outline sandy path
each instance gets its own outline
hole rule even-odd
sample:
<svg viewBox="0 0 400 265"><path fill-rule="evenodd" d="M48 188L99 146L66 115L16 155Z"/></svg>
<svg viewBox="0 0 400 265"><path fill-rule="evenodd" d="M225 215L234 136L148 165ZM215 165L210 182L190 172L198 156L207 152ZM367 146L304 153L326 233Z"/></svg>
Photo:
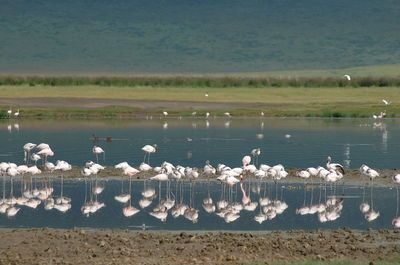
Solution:
<svg viewBox="0 0 400 265"><path fill-rule="evenodd" d="M45 229L0 229L0 235L2 239L0 260L0 264L149 264L190 264L194 263L211 264L239 264L245 262L291 262L314 259L325 260L363 260L367 262L387 259L399 258L400 252L400 230L360 231L353 231L348 229L308 231L283 231L246 233L236 232L158 232L118 230L86 230L82 229L60 230L44 228Z"/></svg>

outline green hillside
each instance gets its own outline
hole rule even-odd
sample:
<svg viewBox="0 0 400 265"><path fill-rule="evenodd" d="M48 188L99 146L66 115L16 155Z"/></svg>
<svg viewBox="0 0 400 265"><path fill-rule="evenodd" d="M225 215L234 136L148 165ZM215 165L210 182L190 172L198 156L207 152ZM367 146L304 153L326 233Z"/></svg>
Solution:
<svg viewBox="0 0 400 265"><path fill-rule="evenodd" d="M369 0L332 0L328 1L306 0L302 1L290 0L250 0L244 1L228 0L122 0L118 1L106 0L36 0L2 0L0 11L0 72L53 72L57 73L74 72L155 73L204 73L261 72L282 70L329 69L400 63L400 3L396 0L373 1Z"/></svg>

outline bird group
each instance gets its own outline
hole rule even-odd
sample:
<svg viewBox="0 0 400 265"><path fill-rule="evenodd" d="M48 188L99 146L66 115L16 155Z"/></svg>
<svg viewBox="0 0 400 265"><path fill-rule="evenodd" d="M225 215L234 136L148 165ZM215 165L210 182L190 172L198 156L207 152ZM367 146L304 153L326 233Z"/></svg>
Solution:
<svg viewBox="0 0 400 265"><path fill-rule="evenodd" d="M7 111L7 116L8 114L9 118L15 117L13 118L18 118L20 115L20 109L18 108L16 112L13 113L11 106Z"/></svg>

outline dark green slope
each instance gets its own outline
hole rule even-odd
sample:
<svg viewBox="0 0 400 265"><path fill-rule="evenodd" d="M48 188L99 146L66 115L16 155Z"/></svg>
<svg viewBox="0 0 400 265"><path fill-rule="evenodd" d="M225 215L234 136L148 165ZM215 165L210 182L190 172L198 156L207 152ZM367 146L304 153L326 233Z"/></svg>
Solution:
<svg viewBox="0 0 400 265"><path fill-rule="evenodd" d="M400 2L396 0L373 1L367 0L265 0L228 1L188 0L144 0L99 1L75 0L0 0L0 71L71 72L81 71L89 72L240 72L298 69L338 68L366 65L400 63Z"/></svg>

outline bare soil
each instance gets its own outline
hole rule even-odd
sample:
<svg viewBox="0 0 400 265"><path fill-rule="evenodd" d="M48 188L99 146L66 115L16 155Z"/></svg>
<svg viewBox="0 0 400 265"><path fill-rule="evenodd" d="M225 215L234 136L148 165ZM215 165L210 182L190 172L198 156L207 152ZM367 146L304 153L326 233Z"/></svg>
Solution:
<svg viewBox="0 0 400 265"><path fill-rule="evenodd" d="M1 229L0 264L159 264L237 264L250 263L293 262L305 260L362 260L368 262L373 261L398 259L400 254L400 230L382 230L354 231L349 229L306 231L301 230L297 231L247 232L160 232L117 230L88 230L79 228L68 230L52 229L45 228L41 229Z"/></svg>

